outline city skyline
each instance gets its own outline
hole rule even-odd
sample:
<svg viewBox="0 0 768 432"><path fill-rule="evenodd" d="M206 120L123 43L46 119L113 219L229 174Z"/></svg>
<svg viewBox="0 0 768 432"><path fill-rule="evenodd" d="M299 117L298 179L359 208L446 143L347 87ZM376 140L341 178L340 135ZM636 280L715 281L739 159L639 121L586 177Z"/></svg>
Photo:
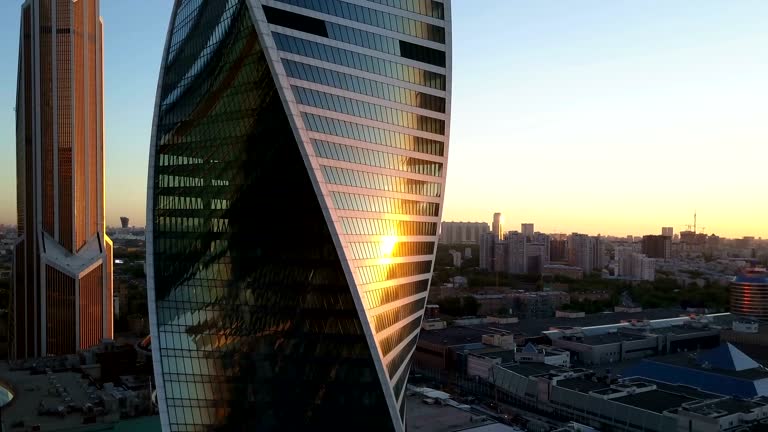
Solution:
<svg viewBox="0 0 768 432"><path fill-rule="evenodd" d="M541 232L580 232L605 235L650 234L662 226L674 226L677 232L689 222L695 209L706 232L733 238L745 236L768 237L768 226L763 223L768 203L752 198L751 185L760 183L761 158L768 135L764 122L768 89L764 79L768 67L756 54L768 41L760 26L768 14L768 4L751 0L724 8L716 1L643 4L584 2L574 5L492 2L483 8L472 8L470 2L457 1L455 7L456 60L453 143L443 221L490 221L489 215L499 210L512 222L534 222ZM105 39L107 146L107 225L119 226L119 216L129 216L135 226L144 225L146 160L156 75L171 2L105 2L102 13L111 25ZM0 223L15 223L15 186L13 110L15 95L16 62L5 62L0 68L0 107L0 164ZM0 4L0 55L15 59L20 1ZM503 55L488 55L491 27L497 37L508 41ZM158 11L150 16L138 12L150 5Z"/></svg>

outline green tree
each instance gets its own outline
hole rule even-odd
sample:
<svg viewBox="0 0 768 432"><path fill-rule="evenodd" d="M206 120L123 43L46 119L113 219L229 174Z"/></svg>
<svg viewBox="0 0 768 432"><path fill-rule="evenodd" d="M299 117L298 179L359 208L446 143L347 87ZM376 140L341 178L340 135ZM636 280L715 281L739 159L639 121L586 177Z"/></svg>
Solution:
<svg viewBox="0 0 768 432"><path fill-rule="evenodd" d="M10 280L6 279L7 280L0 280L0 309L8 309L10 301Z"/></svg>
<svg viewBox="0 0 768 432"><path fill-rule="evenodd" d="M463 315L461 300L459 297L445 297L437 302L440 308L441 313L452 316L459 316Z"/></svg>
<svg viewBox="0 0 768 432"><path fill-rule="evenodd" d="M476 316L481 306L479 302L475 297L471 296L464 296L462 299L461 304L463 315L468 316Z"/></svg>

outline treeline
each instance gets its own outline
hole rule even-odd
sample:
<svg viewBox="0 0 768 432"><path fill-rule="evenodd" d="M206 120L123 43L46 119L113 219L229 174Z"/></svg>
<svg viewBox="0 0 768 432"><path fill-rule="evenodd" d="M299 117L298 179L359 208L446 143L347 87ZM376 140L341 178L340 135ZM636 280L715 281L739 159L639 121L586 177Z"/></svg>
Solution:
<svg viewBox="0 0 768 432"><path fill-rule="evenodd" d="M476 298L471 296L465 296L461 297L444 297L436 303L440 306L440 312L444 314L456 317L469 316L476 316L480 308L480 304Z"/></svg>

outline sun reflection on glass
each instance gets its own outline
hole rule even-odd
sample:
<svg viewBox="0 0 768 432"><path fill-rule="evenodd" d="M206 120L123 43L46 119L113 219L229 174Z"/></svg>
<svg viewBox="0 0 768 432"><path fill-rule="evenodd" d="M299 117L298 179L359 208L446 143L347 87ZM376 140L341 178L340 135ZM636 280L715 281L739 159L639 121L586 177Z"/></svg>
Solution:
<svg viewBox="0 0 768 432"><path fill-rule="evenodd" d="M381 255L384 257L391 257L393 253L398 240L398 237L394 235L390 235L382 237L381 242Z"/></svg>

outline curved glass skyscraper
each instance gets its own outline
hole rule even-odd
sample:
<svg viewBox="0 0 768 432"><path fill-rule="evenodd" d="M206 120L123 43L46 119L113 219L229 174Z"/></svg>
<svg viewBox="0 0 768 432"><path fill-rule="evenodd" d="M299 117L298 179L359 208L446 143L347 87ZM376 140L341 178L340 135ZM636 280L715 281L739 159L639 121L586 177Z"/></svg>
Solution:
<svg viewBox="0 0 768 432"><path fill-rule="evenodd" d="M450 3L434 0L176 0L160 74L149 167L147 260L153 356L164 431L307 430L404 431L404 389L423 314L432 269L445 184L450 104Z"/></svg>

